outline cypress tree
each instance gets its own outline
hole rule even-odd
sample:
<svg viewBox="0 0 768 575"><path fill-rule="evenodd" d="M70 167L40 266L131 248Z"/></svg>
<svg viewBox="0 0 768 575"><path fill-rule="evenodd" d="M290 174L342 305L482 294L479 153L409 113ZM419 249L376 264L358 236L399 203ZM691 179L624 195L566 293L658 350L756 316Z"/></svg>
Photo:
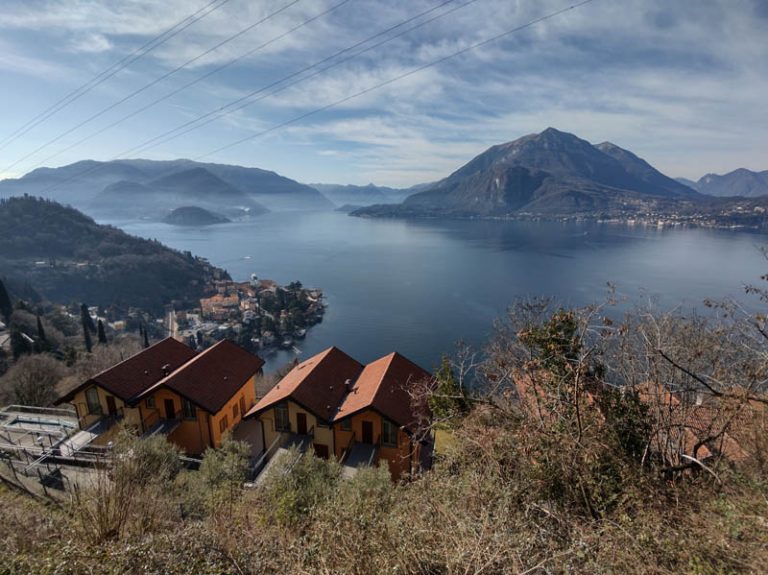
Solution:
<svg viewBox="0 0 768 575"><path fill-rule="evenodd" d="M88 353L92 352L92 341L89 327L85 318L86 317L82 317L82 326L85 346Z"/></svg>
<svg viewBox="0 0 768 575"><path fill-rule="evenodd" d="M88 307L85 303L81 303L81 319L84 327L91 333L96 333L96 326L88 310Z"/></svg>
<svg viewBox="0 0 768 575"><path fill-rule="evenodd" d="M101 344L107 344L107 338L105 333L105 329L103 323L101 319L99 319L97 324L98 342Z"/></svg>
<svg viewBox="0 0 768 575"><path fill-rule="evenodd" d="M144 330L144 348L148 348L150 345L146 328Z"/></svg>
<svg viewBox="0 0 768 575"><path fill-rule="evenodd" d="M40 315L38 313L37 318L37 335L39 340L43 342L47 342L46 336L41 319Z"/></svg>
<svg viewBox="0 0 768 575"><path fill-rule="evenodd" d="M10 324L10 319L13 309L10 297L5 287L4 283L0 279L0 314L3 317L6 324Z"/></svg>

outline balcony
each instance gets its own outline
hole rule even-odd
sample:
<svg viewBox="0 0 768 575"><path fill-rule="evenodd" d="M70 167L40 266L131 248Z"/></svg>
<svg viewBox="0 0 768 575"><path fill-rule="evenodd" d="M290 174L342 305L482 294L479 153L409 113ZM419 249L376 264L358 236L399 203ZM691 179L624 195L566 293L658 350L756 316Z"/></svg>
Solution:
<svg viewBox="0 0 768 575"><path fill-rule="evenodd" d="M159 410L155 410L146 417L142 422L142 438L148 438L156 435L169 436L181 423L182 419L182 415L181 411L175 412L173 418L161 417Z"/></svg>

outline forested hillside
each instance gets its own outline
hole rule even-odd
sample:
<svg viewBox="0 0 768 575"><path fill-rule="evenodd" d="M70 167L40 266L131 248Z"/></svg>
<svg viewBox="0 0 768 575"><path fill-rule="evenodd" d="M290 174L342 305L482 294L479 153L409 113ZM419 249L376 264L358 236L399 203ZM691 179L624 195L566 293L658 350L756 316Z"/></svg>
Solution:
<svg viewBox="0 0 768 575"><path fill-rule="evenodd" d="M114 227L100 225L73 208L48 200L26 196L0 200L0 274L16 283L28 283L44 297L56 302L87 301L93 305L114 305L138 307L158 312L171 300L189 300L199 298L208 279L215 273L223 273L191 254L175 251L157 242L131 236Z"/></svg>

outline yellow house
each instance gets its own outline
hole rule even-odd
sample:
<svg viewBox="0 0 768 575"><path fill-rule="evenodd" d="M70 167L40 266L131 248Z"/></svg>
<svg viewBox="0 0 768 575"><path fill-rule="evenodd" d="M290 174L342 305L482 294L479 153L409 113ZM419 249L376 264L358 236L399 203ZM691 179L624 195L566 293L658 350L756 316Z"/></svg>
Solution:
<svg viewBox="0 0 768 575"><path fill-rule="evenodd" d="M397 479L428 465L432 452L432 437L425 432L428 415L425 406L419 404L412 395L415 385L431 377L429 373L398 353L394 352L367 365L345 395L332 420L335 435L336 457L343 462L354 458L356 464L386 463L393 478Z"/></svg>
<svg viewBox="0 0 768 575"><path fill-rule="evenodd" d="M55 404L70 403L76 409L81 429L88 429L98 424L100 428L105 429L118 420L123 420L126 424L142 430L142 416L139 408L136 404L136 398L147 389L196 356L196 352L187 346L171 338L167 338L87 380L57 400ZM109 439L109 434L101 434L95 443L103 443Z"/></svg>
<svg viewBox="0 0 768 575"><path fill-rule="evenodd" d="M208 447L219 447L226 432L234 427L254 405L256 401L255 377L261 374L264 361L228 340L223 340L198 355L162 379L139 395L137 399L145 432L151 433L155 430L168 434L168 439L190 454L200 454Z"/></svg>
<svg viewBox="0 0 768 575"><path fill-rule="evenodd" d="M245 418L258 418L262 426L265 452L270 456L276 446L293 443L306 447L311 443L317 455L323 457L333 456L348 467L386 463L394 479L428 465L432 455L432 437L423 432L429 414L410 397L415 384L431 377L429 373L399 354L393 353L364 366L337 348L332 347L296 366L261 399Z"/></svg>
<svg viewBox="0 0 768 575"><path fill-rule="evenodd" d="M331 347L296 366L262 398L245 417L256 418L261 422L265 449L269 454L274 447L294 441L311 443L317 456L326 458L335 453L334 434L330 422L346 390L345 383L353 381L362 370L363 366L336 347Z"/></svg>
<svg viewBox="0 0 768 575"><path fill-rule="evenodd" d="M220 447L223 434L241 420L243 415L255 404L255 377L261 373L263 360L225 339L199 354L182 343L169 337L88 380L61 398L56 403L71 403L76 409L83 429L91 428L100 434L94 443L104 443L110 438L109 433L100 433L119 420L145 434L163 434L189 454L200 454L208 447Z"/></svg>

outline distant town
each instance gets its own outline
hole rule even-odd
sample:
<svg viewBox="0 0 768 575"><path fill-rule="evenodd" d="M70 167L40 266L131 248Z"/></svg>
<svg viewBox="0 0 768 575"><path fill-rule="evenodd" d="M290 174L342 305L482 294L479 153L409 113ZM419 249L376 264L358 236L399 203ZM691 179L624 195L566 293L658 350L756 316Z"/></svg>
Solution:
<svg viewBox="0 0 768 575"><path fill-rule="evenodd" d="M166 315L165 326L169 335L198 349L203 349L222 339L233 339L246 348L254 351L263 350L268 356L279 348L292 349L295 341L304 338L308 328L322 321L325 310L322 290L306 288L298 280L283 287L271 279L261 279L252 273L250 281L238 282L226 279L214 280L212 288L215 293L200 300L199 308L178 310L170 309Z"/></svg>

